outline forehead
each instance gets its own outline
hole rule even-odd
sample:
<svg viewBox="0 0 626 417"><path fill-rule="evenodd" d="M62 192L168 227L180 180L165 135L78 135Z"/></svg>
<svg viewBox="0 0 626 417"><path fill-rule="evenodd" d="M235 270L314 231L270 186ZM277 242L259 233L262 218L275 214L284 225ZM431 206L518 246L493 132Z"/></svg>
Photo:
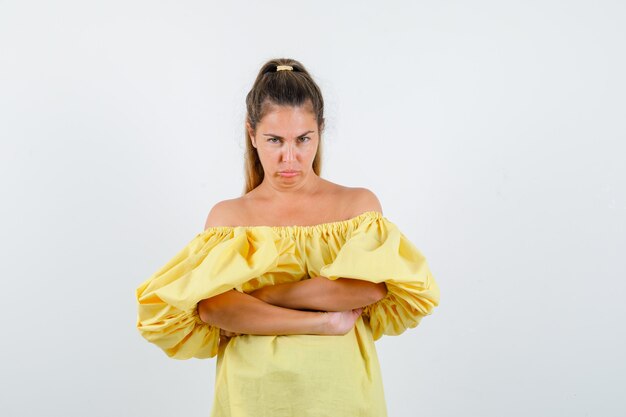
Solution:
<svg viewBox="0 0 626 417"><path fill-rule="evenodd" d="M300 130L304 127L315 127L317 121L315 115L309 106L282 106L272 105L260 121L259 126L264 129L272 129L272 131L279 131L288 132L292 130Z"/></svg>

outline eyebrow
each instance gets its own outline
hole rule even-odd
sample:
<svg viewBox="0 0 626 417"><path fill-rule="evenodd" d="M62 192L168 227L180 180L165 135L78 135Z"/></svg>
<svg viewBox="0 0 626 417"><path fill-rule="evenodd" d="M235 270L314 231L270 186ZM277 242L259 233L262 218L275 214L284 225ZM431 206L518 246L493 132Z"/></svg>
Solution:
<svg viewBox="0 0 626 417"><path fill-rule="evenodd" d="M284 138L278 135L270 133L267 133L262 135L275 137L280 139L284 139ZM309 133L314 133L314 131L308 131L304 133L303 133L297 137L300 137L304 136Z"/></svg>

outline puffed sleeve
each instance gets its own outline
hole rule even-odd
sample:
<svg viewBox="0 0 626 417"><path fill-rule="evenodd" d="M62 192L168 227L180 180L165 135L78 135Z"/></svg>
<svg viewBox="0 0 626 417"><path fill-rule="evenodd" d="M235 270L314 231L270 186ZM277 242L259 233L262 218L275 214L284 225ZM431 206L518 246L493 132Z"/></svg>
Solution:
<svg viewBox="0 0 626 417"><path fill-rule="evenodd" d="M329 279L346 278L365 280L375 283L386 282L387 293L384 298L365 307L362 314L369 317L374 340L378 340L383 335L399 335L407 329L416 327L424 316L429 315L439 303L440 292L424 256L399 229L394 223L382 215L363 222L354 228L332 262L321 268L319 275Z"/></svg>
<svg viewBox="0 0 626 417"><path fill-rule="evenodd" d="M159 347L170 357L175 359L208 358L217 356L220 329L201 320L197 310L197 302L235 288L241 288L242 284L263 274L276 265L278 253L275 237L269 229L255 229L215 227L198 234L168 262L136 289L136 298L138 303L137 328L142 336Z"/></svg>

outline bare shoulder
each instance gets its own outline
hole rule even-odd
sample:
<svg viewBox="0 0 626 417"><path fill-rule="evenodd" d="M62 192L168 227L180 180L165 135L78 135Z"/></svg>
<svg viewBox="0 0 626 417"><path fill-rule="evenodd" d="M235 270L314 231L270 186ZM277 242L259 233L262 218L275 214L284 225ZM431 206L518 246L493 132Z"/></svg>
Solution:
<svg viewBox="0 0 626 417"><path fill-rule="evenodd" d="M241 213L241 205L238 198L220 201L214 205L209 212L205 222L205 230L210 227L225 226L229 226L236 225Z"/></svg>
<svg viewBox="0 0 626 417"><path fill-rule="evenodd" d="M349 202L353 216L355 216L368 211L375 211L381 213L383 213L380 201L375 193L369 189L364 187L348 187L345 191L345 197Z"/></svg>

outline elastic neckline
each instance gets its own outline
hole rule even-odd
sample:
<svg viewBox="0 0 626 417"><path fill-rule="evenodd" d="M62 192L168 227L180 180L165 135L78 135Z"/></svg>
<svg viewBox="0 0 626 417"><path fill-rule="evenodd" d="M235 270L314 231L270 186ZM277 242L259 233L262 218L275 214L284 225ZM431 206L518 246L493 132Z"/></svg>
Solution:
<svg viewBox="0 0 626 417"><path fill-rule="evenodd" d="M229 232L235 229L251 229L268 228L275 231L292 231L294 230L306 232L315 229L326 229L328 228L333 229L341 227L360 220L363 218L369 217L378 218L383 217L382 213L370 210L348 219L338 221L323 223L312 225L299 225L277 226L259 225L237 226L210 226L205 229L203 233L212 232Z"/></svg>

